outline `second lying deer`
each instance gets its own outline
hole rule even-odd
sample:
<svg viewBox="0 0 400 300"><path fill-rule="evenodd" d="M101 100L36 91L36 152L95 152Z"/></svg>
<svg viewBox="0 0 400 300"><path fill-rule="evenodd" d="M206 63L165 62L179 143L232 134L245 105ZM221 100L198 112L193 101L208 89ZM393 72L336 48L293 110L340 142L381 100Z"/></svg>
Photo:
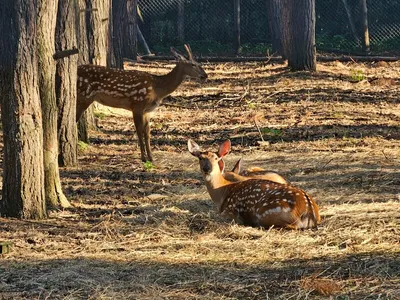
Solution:
<svg viewBox="0 0 400 300"><path fill-rule="evenodd" d="M107 68L102 66L90 65L82 65L78 67L77 98L77 103L76 120L78 121L85 110L95 101L107 106L126 109L132 111L140 148L142 161L153 160L150 144L150 113L159 106L164 98L178 88L182 81L187 77L203 80L207 79L207 75L199 63L195 61L189 46L185 45L190 59L187 59L171 48L172 52L178 60L177 64L173 70L165 75L159 76L135 70L123 70Z"/></svg>
<svg viewBox="0 0 400 300"><path fill-rule="evenodd" d="M246 170L241 171L241 159L239 159L232 170L233 171L225 171L225 163L223 159L228 153L230 151L231 145L230 141L228 140L224 142L225 146L220 148L217 154L220 159L219 164L220 170L223 175L223 177L229 181L233 182L237 182L247 180L252 178L255 179L261 179L268 180L279 183L284 184L288 184L285 178L273 171L268 171L264 169L257 167L250 168Z"/></svg>
<svg viewBox="0 0 400 300"><path fill-rule="evenodd" d="M302 190L296 187L267 180L257 179L250 179L238 182L232 182L225 179L221 173L219 163L221 159L216 153L205 151L201 151L200 147L192 140L188 140L188 149L190 153L199 159L200 169L203 175L207 189L213 202L217 205L218 212L228 217L233 219L240 224L252 226L259 226L267 228L273 226L294 229L315 228L320 221L320 217L318 207L314 200L306 193ZM221 144L218 152L228 152L229 145L226 142Z"/></svg>

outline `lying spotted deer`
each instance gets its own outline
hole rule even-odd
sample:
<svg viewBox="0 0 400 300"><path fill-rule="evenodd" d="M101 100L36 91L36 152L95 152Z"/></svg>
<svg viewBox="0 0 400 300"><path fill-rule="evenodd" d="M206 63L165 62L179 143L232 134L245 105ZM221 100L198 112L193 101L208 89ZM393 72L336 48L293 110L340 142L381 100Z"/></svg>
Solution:
<svg viewBox="0 0 400 300"><path fill-rule="evenodd" d="M190 47L185 45L189 60L171 48L171 51L178 60L174 69L167 74L159 76L140 71L114 69L93 65L82 65L78 67L78 76L77 87L78 91L77 98L76 120L78 121L85 110L95 101L107 106L126 109L132 111L140 148L142 161L152 161L153 159L150 144L150 113L159 106L164 98L176 90L185 78L188 77L204 81L208 76L199 63L194 60Z"/></svg>
<svg viewBox="0 0 400 300"><path fill-rule="evenodd" d="M212 200L217 206L218 212L230 218L243 225L255 226L259 226L267 228L273 226L294 229L316 228L320 220L318 206L311 197L302 190L293 186L278 183L267 180L259 179L250 179L238 182L231 182L225 179L221 173L219 165L220 158L216 153L205 151L201 151L200 147L193 140L188 140L188 149L191 154L199 159L200 168L208 191ZM228 152L227 143L222 143L218 152Z"/></svg>
<svg viewBox="0 0 400 300"><path fill-rule="evenodd" d="M252 178L255 179L261 179L268 180L279 183L284 184L289 184L282 176L277 173L272 171L268 171L264 169L257 167L250 168L246 170L240 171L241 167L241 159L239 159L232 170L233 171L225 171L225 163L223 159L228 153L230 151L231 145L230 141L226 140L223 147L220 148L217 154L220 159L219 164L220 170L226 180L233 182L237 182L247 180Z"/></svg>

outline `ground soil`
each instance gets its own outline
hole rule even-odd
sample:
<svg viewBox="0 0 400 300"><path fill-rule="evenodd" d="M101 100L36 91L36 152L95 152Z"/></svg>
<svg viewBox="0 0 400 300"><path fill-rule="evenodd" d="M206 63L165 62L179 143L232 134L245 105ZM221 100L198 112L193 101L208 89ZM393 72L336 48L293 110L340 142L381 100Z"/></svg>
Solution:
<svg viewBox="0 0 400 300"><path fill-rule="evenodd" d="M80 144L79 167L60 169L64 190L73 208L51 212L48 220L32 221L0 218L0 240L13 242L11 252L0 257L0 299L291 299L400 299L400 63L374 63L362 64L333 62L319 65L316 73L290 73L284 65L249 63L204 64L210 79L206 83L186 82L155 111L152 120L152 143L155 161L153 165L141 163L132 118L128 111L97 107L98 131L92 131L89 145ZM314 197L320 207L322 222L318 230L294 231L243 227L219 216L205 188L196 159L188 153L186 143L190 137L205 149L216 151L219 142L230 137L233 148L226 160L229 169L242 156L244 167L258 166L279 172L293 184L302 188ZM133 67L162 75L174 65L154 62Z"/></svg>

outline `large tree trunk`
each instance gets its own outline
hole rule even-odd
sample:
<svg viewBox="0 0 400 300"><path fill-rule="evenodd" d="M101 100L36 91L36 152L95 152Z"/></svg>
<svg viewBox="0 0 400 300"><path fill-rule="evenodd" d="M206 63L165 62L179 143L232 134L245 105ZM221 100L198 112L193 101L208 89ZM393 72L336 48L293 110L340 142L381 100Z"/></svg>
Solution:
<svg viewBox="0 0 400 300"><path fill-rule="evenodd" d="M283 8L283 13L282 20L283 24L282 31L284 54L287 58L289 68L294 71L305 70L315 71L316 69L315 29L315 0L306 0L302 1L294 0L282 0Z"/></svg>
<svg viewBox="0 0 400 300"><path fill-rule="evenodd" d="M267 4L268 16L268 20L272 46L272 52L282 56L284 58L282 43L282 31L281 27L282 21L282 6L280 0L268 0Z"/></svg>
<svg viewBox="0 0 400 300"><path fill-rule="evenodd" d="M43 120L43 142L46 202L50 206L57 207L55 206L69 207L70 205L62 190L61 186L58 163L57 115L58 112L57 107L55 91L55 78L56 64L52 56L55 51L55 30L58 1L50 0L41 0L39 4L38 21L38 61L39 83L40 99L41 97Z"/></svg>
<svg viewBox="0 0 400 300"><path fill-rule="evenodd" d="M77 163L77 129L75 117L76 113L76 98L77 92L76 88L77 76L77 65L78 57L74 55L62 59L57 61L56 88L57 92L58 120L58 127L59 147L60 151L59 160L60 165L65 166L75 166ZM56 43L56 50L59 51L75 48L77 48L77 27L76 29L78 8L75 0L59 0L59 4L57 18Z"/></svg>
<svg viewBox="0 0 400 300"><path fill-rule="evenodd" d="M42 116L39 89L37 50L37 12L38 2L34 0L4 1L0 10L0 47L1 51L0 60L0 77L2 108L2 115L4 146L3 177L2 200L0 204L1 216L39 219L46 217L45 193L44 188L43 145L43 137Z"/></svg>

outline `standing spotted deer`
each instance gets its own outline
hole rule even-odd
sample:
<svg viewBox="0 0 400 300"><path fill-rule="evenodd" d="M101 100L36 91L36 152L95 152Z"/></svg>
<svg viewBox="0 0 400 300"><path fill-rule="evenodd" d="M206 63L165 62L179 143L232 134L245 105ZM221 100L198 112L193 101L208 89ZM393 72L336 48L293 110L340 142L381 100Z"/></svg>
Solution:
<svg viewBox="0 0 400 300"><path fill-rule="evenodd" d="M185 78L188 77L204 81L208 76L199 63L194 60L190 47L185 45L189 58L187 59L171 48L171 51L178 60L174 69L167 74L159 76L140 71L114 69L93 65L82 65L78 67L77 96L77 103L76 120L78 121L85 110L95 101L107 106L126 109L132 111L140 148L142 161L152 161L153 159L150 144L150 113L159 106L164 98L176 90Z"/></svg>
<svg viewBox="0 0 400 300"><path fill-rule="evenodd" d="M246 180L251 179L260 179L269 180L278 183L284 184L288 184L285 178L273 171L268 171L264 169L257 167L253 167L246 170L240 171L241 167L241 159L239 159L232 170L233 171L225 171L225 163L223 159L228 153L230 150L231 144L229 140L224 142L225 146L220 148L217 154L220 159L218 163L221 172L224 178L229 181L233 182L237 182Z"/></svg>
<svg viewBox="0 0 400 300"><path fill-rule="evenodd" d="M188 149L191 154L199 159L200 168L208 191L212 200L217 206L218 212L244 225L255 226L259 226L267 228L273 226L294 229L316 228L320 220L318 206L310 196L302 190L293 186L278 183L267 180L259 179L253 179L237 182L231 182L225 179L221 173L219 165L221 158L216 153L204 151L192 140L188 140ZM227 148L231 145L226 142L221 144L218 152L228 152Z"/></svg>

